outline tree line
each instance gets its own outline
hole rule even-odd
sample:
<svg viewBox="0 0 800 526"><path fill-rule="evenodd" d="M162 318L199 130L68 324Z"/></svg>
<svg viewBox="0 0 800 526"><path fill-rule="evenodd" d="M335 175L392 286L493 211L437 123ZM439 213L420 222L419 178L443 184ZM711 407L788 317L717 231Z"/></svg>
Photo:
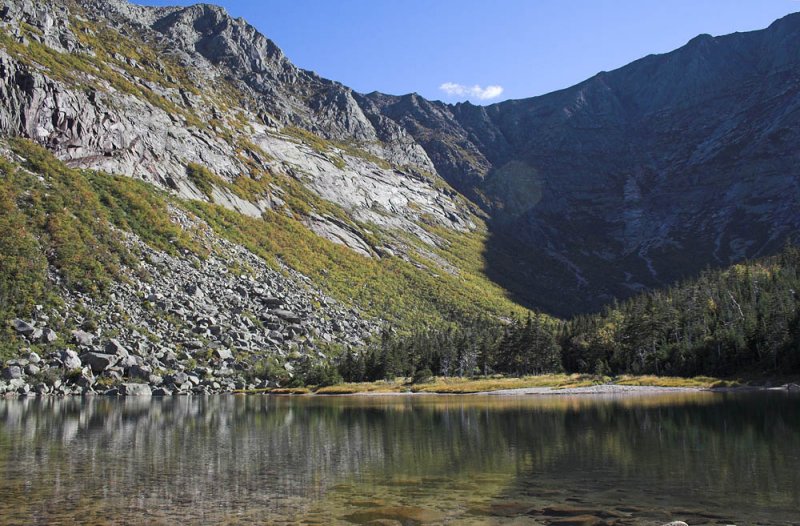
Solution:
<svg viewBox="0 0 800 526"><path fill-rule="evenodd" d="M513 317L503 322L488 318L474 318L459 320L446 329L430 329L403 334L388 330L364 349L342 353L335 365L335 375L347 381L370 381L401 376L421 379L427 376L469 376L493 374L520 375L560 372L607 374L651 374L677 376L727 376L744 373L800 374L800 248L788 246L778 256L736 265L724 270L707 270L696 278L666 289L647 292L625 301L612 304L598 314L578 316L568 321L558 321L544 315L532 313L526 318Z"/></svg>

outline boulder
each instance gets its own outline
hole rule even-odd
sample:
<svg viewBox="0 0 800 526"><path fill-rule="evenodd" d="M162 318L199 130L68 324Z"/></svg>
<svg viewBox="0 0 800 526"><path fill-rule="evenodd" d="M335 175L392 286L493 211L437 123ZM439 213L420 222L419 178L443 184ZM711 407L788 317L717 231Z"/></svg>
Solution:
<svg viewBox="0 0 800 526"><path fill-rule="evenodd" d="M120 357L127 357L129 354L128 350L116 339L112 339L105 343L104 349L105 353L119 356Z"/></svg>
<svg viewBox="0 0 800 526"><path fill-rule="evenodd" d="M56 332L51 329L47 328L37 328L31 336L31 340L41 343L46 344L50 344L56 341L57 337Z"/></svg>
<svg viewBox="0 0 800 526"><path fill-rule="evenodd" d="M197 284L192 283L184 287L184 290L189 297L195 298L199 299L204 297L204 293Z"/></svg>
<svg viewBox="0 0 800 526"><path fill-rule="evenodd" d="M114 366L120 358L117 355L100 353L91 352L81 355L81 361L89 365L93 373L100 373Z"/></svg>
<svg viewBox="0 0 800 526"><path fill-rule="evenodd" d="M134 365L129 368L128 373L129 378L138 378L144 380L146 380L152 375L153 371L151 367L145 366Z"/></svg>
<svg viewBox="0 0 800 526"><path fill-rule="evenodd" d="M12 326L17 333L24 336L30 336L34 333L36 329L32 324L20 319L14 319L12 322Z"/></svg>
<svg viewBox="0 0 800 526"><path fill-rule="evenodd" d="M146 384L142 383L123 383L120 387L120 393L125 396L151 396L152 392L150 386Z"/></svg>
<svg viewBox="0 0 800 526"><path fill-rule="evenodd" d="M77 353L73 350L69 349L60 352L59 357L63 364L64 368L69 370L81 368L83 364Z"/></svg>
<svg viewBox="0 0 800 526"><path fill-rule="evenodd" d="M231 349L222 348L218 348L213 351L213 355L215 359L220 360L229 360L233 359L233 355Z"/></svg>
<svg viewBox="0 0 800 526"><path fill-rule="evenodd" d="M270 311L270 313L280 318L289 323L293 324L297 324L302 323L302 318L298 315L291 311L283 309L275 309Z"/></svg>
<svg viewBox="0 0 800 526"><path fill-rule="evenodd" d="M35 352L30 352L26 357L29 362L35 364L39 364L41 361L41 357Z"/></svg>
<svg viewBox="0 0 800 526"><path fill-rule="evenodd" d="M6 380L16 380L22 378L23 373L21 367L14 365L2 368L2 378Z"/></svg>
<svg viewBox="0 0 800 526"><path fill-rule="evenodd" d="M170 396L173 394L171 390L165 387L159 387L157 388L152 390L151 395L154 396Z"/></svg>
<svg viewBox="0 0 800 526"><path fill-rule="evenodd" d="M30 375L36 375L40 372L40 368L37 365L29 363L29 364L25 366L25 374Z"/></svg>
<svg viewBox="0 0 800 526"><path fill-rule="evenodd" d="M119 367L126 369L139 365L136 359L133 355L128 355L121 358L117 365Z"/></svg>
<svg viewBox="0 0 800 526"><path fill-rule="evenodd" d="M73 330L71 333L72 338L72 342L80 346L90 346L93 344L94 336L91 334L82 330Z"/></svg>
<svg viewBox="0 0 800 526"><path fill-rule="evenodd" d="M83 367L78 377L75 382L79 386L84 390L88 390L95 382L95 378L92 371L89 367Z"/></svg>
<svg viewBox="0 0 800 526"><path fill-rule="evenodd" d="M268 308L273 308L280 307L284 302L282 299L274 297L262 297L260 300L263 305Z"/></svg>
<svg viewBox="0 0 800 526"><path fill-rule="evenodd" d="M189 382L188 374L181 372L171 375L169 375L164 379L166 383L170 383L177 386L181 386Z"/></svg>

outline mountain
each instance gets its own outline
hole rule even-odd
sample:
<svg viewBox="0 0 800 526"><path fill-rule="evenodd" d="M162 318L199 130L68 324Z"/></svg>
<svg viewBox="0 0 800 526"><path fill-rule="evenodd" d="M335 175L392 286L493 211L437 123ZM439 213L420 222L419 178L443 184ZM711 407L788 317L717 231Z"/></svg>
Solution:
<svg viewBox="0 0 800 526"><path fill-rule="evenodd" d="M484 275L480 251L488 233L481 211L440 179L423 149L399 126L377 115L366 118L349 89L293 67L275 46L250 26L213 6L154 9L118 2L77 2L5 1L0 10L0 175L0 318L3 322L0 353L7 360L1 389L53 389L55 376L71 373L59 393L104 389L131 378L176 390L224 390L265 384L266 378L290 380L295 369L359 347L386 327L441 326L469 316L503 317L524 311Z"/></svg>
<svg viewBox="0 0 800 526"><path fill-rule="evenodd" d="M395 97L374 93L366 97L419 141L442 176L490 215L495 245L509 244L523 252L513 282L502 271L492 272L491 250L487 250L488 272L525 301L565 314L590 310L643 289L665 285L704 269L773 253L800 227L798 153L794 147L800 138L800 13L776 21L767 29L718 37L700 35L680 49L663 55L651 55L615 71L603 72L573 87L539 97L484 106L431 102L414 95Z"/></svg>
<svg viewBox="0 0 800 526"><path fill-rule="evenodd" d="M170 375L172 388L210 389L220 377L239 387L268 369L292 376L292 369L360 346L390 326L402 331L484 318L504 320L533 308L558 316L595 310L615 299L744 259L774 253L796 234L800 218L796 156L800 15L788 16L762 31L718 37L700 36L673 53L646 58L550 95L486 106L450 105L411 95L362 94L293 65L272 41L215 5L147 8L120 0L3 0L0 9L0 196L3 257L0 261L0 318L14 321L5 327L2 350L7 357L31 350L48 354L54 366L89 365L81 389L131 376ZM203 383L175 382L175 373L202 370Z"/></svg>

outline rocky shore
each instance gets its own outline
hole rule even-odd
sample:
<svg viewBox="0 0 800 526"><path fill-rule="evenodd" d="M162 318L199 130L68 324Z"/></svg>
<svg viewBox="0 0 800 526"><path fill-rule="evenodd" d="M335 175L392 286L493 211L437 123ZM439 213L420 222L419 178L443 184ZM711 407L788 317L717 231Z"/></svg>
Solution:
<svg viewBox="0 0 800 526"><path fill-rule="evenodd" d="M12 328L23 343L16 357L0 365L0 395L54 394L59 395L105 394L134 395L209 394L279 386L266 377L292 379L295 368L306 362L326 361L330 348L359 348L380 327L355 309L341 304L312 285L307 277L288 268L274 269L246 249L215 235L205 224L195 223L179 210L172 210L173 220L196 232L199 241L215 249L204 261L189 254L172 255L154 249L133 234L118 232L128 249L141 256L137 270L126 269L127 278L114 282L109 294L103 300L63 287L63 305L59 308L38 307L28 319L11 319ZM242 272L231 272L230 261L236 261ZM59 276L54 273L50 278L58 284Z"/></svg>

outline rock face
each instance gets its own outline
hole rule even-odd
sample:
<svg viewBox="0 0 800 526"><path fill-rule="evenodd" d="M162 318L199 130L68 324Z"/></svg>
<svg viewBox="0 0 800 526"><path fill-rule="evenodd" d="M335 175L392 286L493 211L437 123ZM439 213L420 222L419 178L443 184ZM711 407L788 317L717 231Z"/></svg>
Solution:
<svg viewBox="0 0 800 526"><path fill-rule="evenodd" d="M218 184L208 195L186 176L190 162L210 167L217 176L229 181L258 169L300 180L323 198L347 208L355 219L412 232L428 243L436 242L419 225L421 217L463 232L475 228L466 205L436 182L435 169L422 147L397 124L379 115L367 115L349 88L294 67L273 43L242 20L234 20L218 6L201 5L184 8L147 8L120 1L85 0L66 6L6 0L2 21L6 31L19 33L21 41L39 40L58 53L71 52L91 64L98 51L95 44L100 28L108 25L130 38L134 34L167 53L172 61L185 68L191 78L177 79L170 76L166 63L146 64L115 53L102 58L114 73L94 75L81 80L95 88L88 91L66 79L50 77L12 52L0 52L0 94L6 103L0 109L0 132L29 137L43 144L71 165L142 178L192 199L208 199L256 218L283 201L274 190L247 200ZM363 244L361 233L341 235L354 227L325 218L313 221L315 232L367 254L375 253ZM70 13L94 19L93 26L78 29L67 21ZM228 82L230 91L240 90L245 100L233 100L215 88ZM330 141L304 141L299 129L308 130ZM25 23L39 31L23 35L18 26ZM242 105L225 113L222 105ZM244 143L250 158L241 156Z"/></svg>
<svg viewBox="0 0 800 526"><path fill-rule="evenodd" d="M71 165L141 178L190 199L210 200L251 217L282 207L288 197L285 189L266 184L258 195L241 195L230 184L242 176L257 181L265 172L300 185L347 212L347 220L316 209L304 214L303 223L314 232L369 258L408 256L404 242L379 247L365 225L432 248L445 244L428 225L466 233L476 228L477 215L489 218L490 235L484 249L485 273L521 301L560 315L590 310L645 288L664 285L712 265L721 265L774 252L800 228L800 177L797 170L798 111L800 15L786 17L764 30L721 37L700 36L673 53L646 57L616 71L603 72L578 85L548 95L485 106L449 105L412 95L362 94L294 66L276 45L245 22L212 5L160 8L137 6L121 0L36 1L3 0L0 14L6 43L0 53L0 133L35 139ZM73 71L49 71L29 61L19 47L33 42L83 65ZM192 163L211 168L219 180L204 188L186 169ZM199 334L216 332L216 323L197 324ZM157 53L134 56L128 51L148 46ZM83 335L74 335L77 344L87 348L95 344ZM286 334L267 335L272 340L286 339Z"/></svg>

